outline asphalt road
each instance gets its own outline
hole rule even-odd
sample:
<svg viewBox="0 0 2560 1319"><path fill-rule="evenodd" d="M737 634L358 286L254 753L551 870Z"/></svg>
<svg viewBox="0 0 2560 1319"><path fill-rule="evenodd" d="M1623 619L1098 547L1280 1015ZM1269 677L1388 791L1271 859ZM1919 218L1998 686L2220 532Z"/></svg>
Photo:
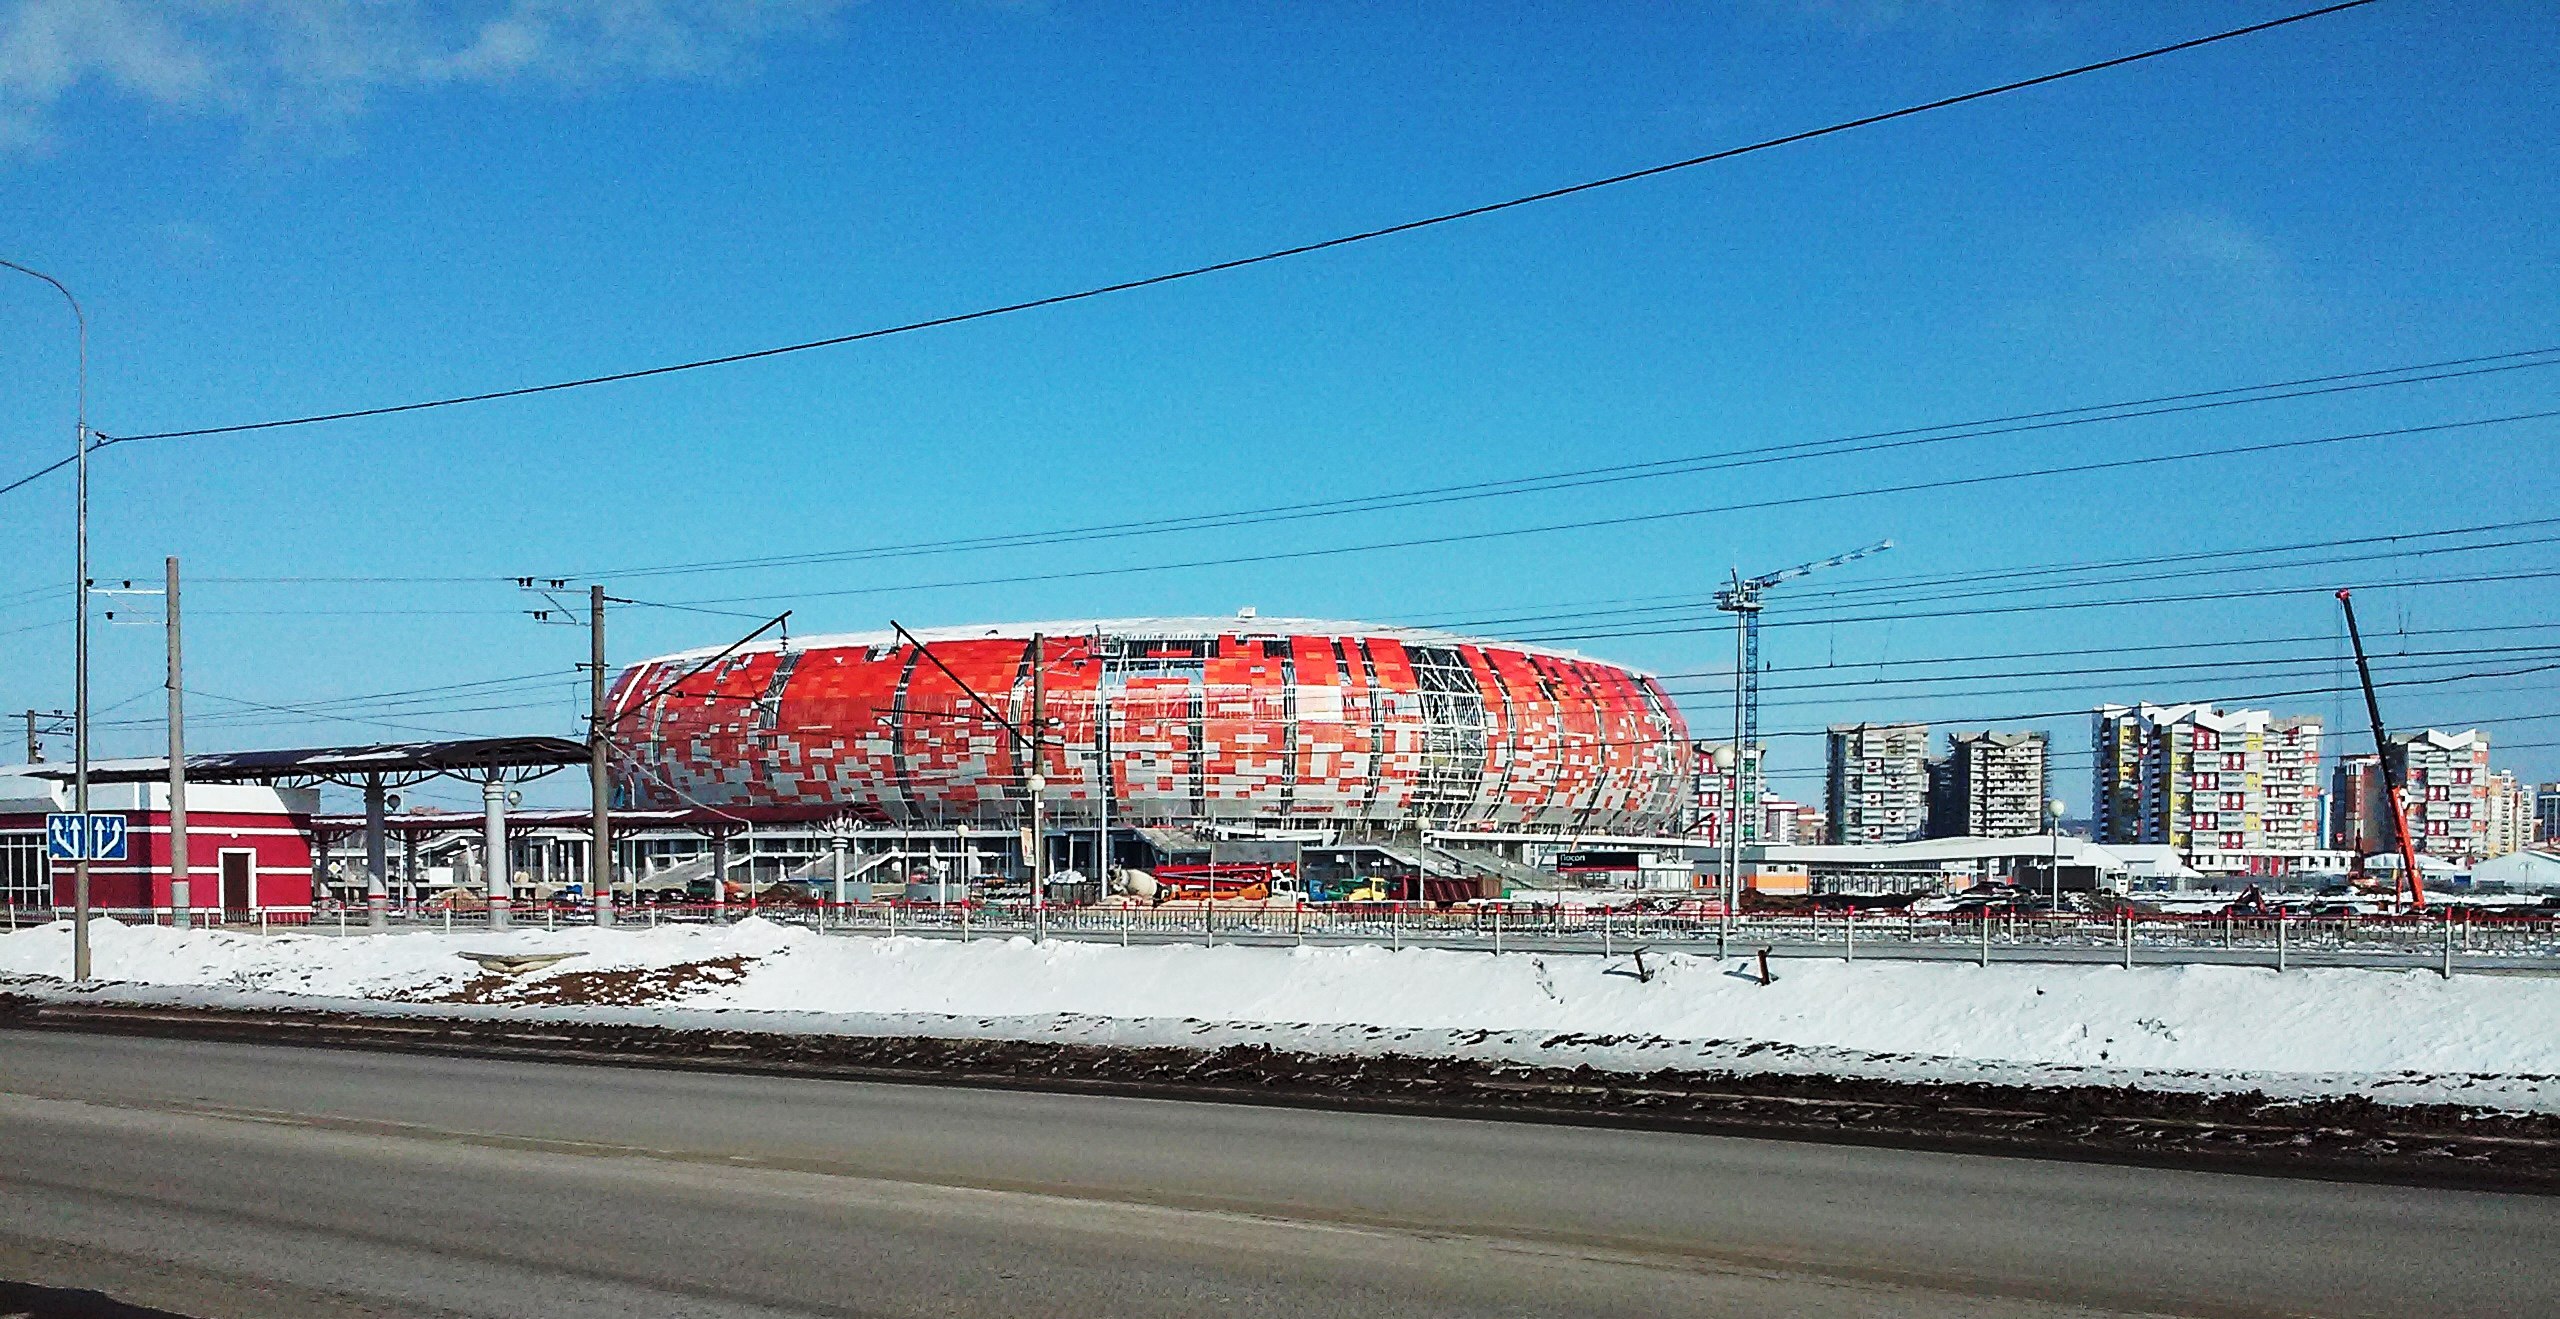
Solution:
<svg viewBox="0 0 2560 1319"><path fill-rule="evenodd" d="M0 1032L0 1280L99 1288L122 1299L202 1316L1123 1315L2064 1315L2547 1315L2560 1282L2560 1200L1622 1131L26 1032Z"/></svg>

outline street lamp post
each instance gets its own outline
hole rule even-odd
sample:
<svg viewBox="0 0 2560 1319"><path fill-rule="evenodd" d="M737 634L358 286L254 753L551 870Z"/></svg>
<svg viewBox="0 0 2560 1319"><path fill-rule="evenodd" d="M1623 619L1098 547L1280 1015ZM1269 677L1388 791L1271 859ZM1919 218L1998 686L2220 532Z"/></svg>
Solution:
<svg viewBox="0 0 2560 1319"><path fill-rule="evenodd" d="M88 473L89 433L86 426L86 313L69 289L50 275L1 259L0 266L41 280L63 295L74 313L76 328L75 459L76 498L74 810L81 818L79 855L74 862L74 934L73 981L86 982L91 976L89 929L90 906L89 833L87 825L90 722L88 704Z"/></svg>
<svg viewBox="0 0 2560 1319"><path fill-rule="evenodd" d="M2049 875L2053 913L2059 914L2059 824L2066 804L2058 798L2049 800L2044 804L2050 843Z"/></svg>

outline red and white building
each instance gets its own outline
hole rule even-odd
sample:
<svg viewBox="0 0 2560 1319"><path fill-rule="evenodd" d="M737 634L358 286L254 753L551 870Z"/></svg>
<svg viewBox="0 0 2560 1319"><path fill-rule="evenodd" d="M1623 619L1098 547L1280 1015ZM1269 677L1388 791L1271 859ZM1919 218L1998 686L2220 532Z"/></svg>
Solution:
<svg viewBox="0 0 2560 1319"><path fill-rule="evenodd" d="M2507 779L2508 800L2493 802L2494 777L2489 768L2490 737L2476 728L2453 733L2432 729L2386 737L2383 757L2359 756L2340 774L2333 830L2337 845L2370 855L2396 850L2383 784L2397 779L2403 786L2402 799L2413 846L2422 854L2457 861L2485 858L2521 847L2516 824L2501 820L2499 807L2513 814L2513 777Z"/></svg>
<svg viewBox="0 0 2560 1319"><path fill-rule="evenodd" d="M190 907L200 913L218 909L231 916L309 911L312 903L312 818L318 806L318 789L199 783L187 788ZM128 820L126 859L90 863L92 907L107 913L165 912L172 908L168 788L158 783L91 784L90 810L124 814ZM16 908L67 908L72 904L73 866L47 860L45 815L71 809L72 788L49 777L30 777L24 768L0 771L0 905Z"/></svg>
<svg viewBox="0 0 2560 1319"><path fill-rule="evenodd" d="M1691 807L1690 744L1680 712L1653 676L1564 651L1414 628L1246 615L944 627L919 634L927 652L890 633L803 638L663 657L636 665L618 678L612 705L632 755L615 770L625 800L645 807L834 812L893 827L1018 823L1032 770L1045 781L1047 820L1055 827L1095 823L1106 801L1115 827L1204 825L1406 833L1422 830L1511 830L1544 835L1667 834ZM1034 762L1005 729L1031 727L1036 704L1047 741Z"/></svg>

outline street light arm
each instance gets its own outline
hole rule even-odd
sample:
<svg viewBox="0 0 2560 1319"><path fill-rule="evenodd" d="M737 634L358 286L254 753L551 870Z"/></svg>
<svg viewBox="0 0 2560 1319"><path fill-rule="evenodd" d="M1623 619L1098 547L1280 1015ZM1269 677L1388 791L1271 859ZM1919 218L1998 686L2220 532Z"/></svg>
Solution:
<svg viewBox="0 0 2560 1319"><path fill-rule="evenodd" d="M75 443L72 460L76 467L75 640L74 810L82 817L82 844L74 861L74 904L73 981L84 984L90 977L90 869L88 836L90 735L88 629L88 455L91 449L86 418L86 316L80 302L63 283L49 274L0 258L0 266L45 282L62 295L73 311L76 329Z"/></svg>
<svg viewBox="0 0 2560 1319"><path fill-rule="evenodd" d="M65 285L51 275L5 259L0 259L0 266L29 276L47 283L63 296L72 309L77 329L77 380L76 401L78 434L84 449L88 434L86 424L86 323L85 312L78 300Z"/></svg>

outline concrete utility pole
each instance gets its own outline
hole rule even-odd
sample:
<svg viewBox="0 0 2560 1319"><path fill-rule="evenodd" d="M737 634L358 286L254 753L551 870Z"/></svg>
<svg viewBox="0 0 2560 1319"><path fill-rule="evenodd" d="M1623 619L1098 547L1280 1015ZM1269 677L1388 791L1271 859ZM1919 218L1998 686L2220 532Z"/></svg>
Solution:
<svg viewBox="0 0 2560 1319"><path fill-rule="evenodd" d="M1097 745L1097 799L1098 811L1096 869L1097 894L1108 894L1111 880L1111 866L1108 849L1114 788L1111 758L1108 676L1102 631L1098 626L1093 633L1093 661L1096 667L1095 698L1095 722Z"/></svg>
<svg viewBox="0 0 2560 1319"><path fill-rule="evenodd" d="M1745 760L1746 689L1750 660L1746 647L1748 612L1737 610L1733 732L1729 778L1724 785L1727 809L1725 859L1721 900L1723 927L1729 933L1733 929L1740 888L1739 879L1743 785ZM1750 609L1757 610L1756 599Z"/></svg>
<svg viewBox="0 0 2560 1319"><path fill-rule="evenodd" d="M191 922L190 862L187 817L185 747L183 725L182 648L179 559L172 555L165 560L165 613L167 640L168 809L169 859L171 870L171 902L174 924L183 931Z"/></svg>
<svg viewBox="0 0 2560 1319"><path fill-rule="evenodd" d="M1031 638L1031 719L1026 786L1029 797L1031 869L1036 943L1045 941L1046 900L1045 787L1043 748L1045 741L1045 639L1038 633Z"/></svg>
<svg viewBox="0 0 2560 1319"><path fill-rule="evenodd" d="M73 716L68 712L27 710L24 716L27 723L27 763L31 765L44 763L42 739L48 736L67 736L71 729Z"/></svg>
<svg viewBox="0 0 2560 1319"><path fill-rule="evenodd" d="M607 716L606 642L605 637L606 598L602 585L590 586L591 673L590 758L592 835L588 871L588 885L593 900L596 925L607 929L614 924L612 858L609 813L609 723Z"/></svg>

